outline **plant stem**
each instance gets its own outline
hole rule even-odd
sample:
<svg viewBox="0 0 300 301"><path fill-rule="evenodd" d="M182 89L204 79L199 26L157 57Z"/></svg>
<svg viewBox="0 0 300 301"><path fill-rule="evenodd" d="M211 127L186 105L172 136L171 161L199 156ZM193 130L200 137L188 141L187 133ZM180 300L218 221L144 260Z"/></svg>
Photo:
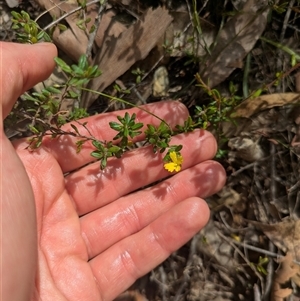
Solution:
<svg viewBox="0 0 300 301"><path fill-rule="evenodd" d="M300 55L295 52L291 49L286 46L285 46L281 44L270 40L265 38L266 37L260 37L261 40L266 42L284 51L292 56L294 56L297 61L300 61Z"/></svg>
<svg viewBox="0 0 300 301"><path fill-rule="evenodd" d="M137 105L130 103L130 102L123 99L100 92L86 88L82 87L80 89L84 91L90 92L108 98L113 101L117 101L130 106L133 107L135 107L143 111L156 118L162 122L166 124L171 131L172 134L173 132L170 126L166 121L155 114Z"/></svg>

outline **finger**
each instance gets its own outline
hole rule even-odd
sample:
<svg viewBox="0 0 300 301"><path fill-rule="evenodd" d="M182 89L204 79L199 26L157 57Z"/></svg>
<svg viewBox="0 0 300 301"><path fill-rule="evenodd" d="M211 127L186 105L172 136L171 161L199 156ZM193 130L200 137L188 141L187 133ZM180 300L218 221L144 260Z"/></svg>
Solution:
<svg viewBox="0 0 300 301"><path fill-rule="evenodd" d="M14 43L0 42L0 57L1 55L0 64L1 75L0 78L0 85L2 90L0 94L0 97L3 108L3 118L5 118L8 114L16 100L21 94L32 87L36 84L46 79L52 71L55 65L54 58L57 54L57 51L54 45L55 44L45 43L30 45L18 44Z"/></svg>
<svg viewBox="0 0 300 301"><path fill-rule="evenodd" d="M184 171L150 188L142 190L124 197L100 209L94 211L86 215L81 218L81 226L82 236L86 242L89 258L96 256L114 244L128 236L141 230L170 209L189 197L196 196L204 198L219 191L223 187L225 180L225 175L224 170L221 165L213 161L206 161Z"/></svg>
<svg viewBox="0 0 300 301"><path fill-rule="evenodd" d="M148 226L140 231L124 239L90 261L90 265L96 278L99 289L102 293L102 300L112 300L118 295L129 287L135 280L144 275L166 259L171 253L179 248L195 235L198 231L204 227L209 218L209 210L206 204L203 200L196 198L190 198L174 207L160 216Z"/></svg>
<svg viewBox="0 0 300 301"><path fill-rule="evenodd" d="M154 154L151 146L134 150L123 155L122 159L113 159L108 162L107 168L103 171L100 170L99 162L89 165L66 177L66 188L72 197L79 215L83 215L107 204L141 187L146 186L170 175L163 167L163 155L158 153ZM217 148L216 142L212 134L203 130L197 130L192 133L186 134L181 134L173 137L171 144L182 144L183 148L181 152L183 156L183 169L188 168L200 162L213 158Z"/></svg>
<svg viewBox="0 0 300 301"><path fill-rule="evenodd" d="M43 147L47 149L53 155L60 165L63 172L65 173L79 168L86 164L95 160L90 154L96 148L89 142L85 143L79 153L77 151L75 142L81 139L68 135L63 135L56 139L52 139L48 137L43 141ZM80 120L81 123L87 122L88 131L82 126L75 122L71 123L76 126L81 135L91 137L90 134L101 141L110 141L118 133L109 127L109 122L114 121L118 121L116 116L124 117L125 112L128 112L131 116L134 112L137 115L136 122L142 122L145 124L150 124L159 125L161 121L148 113L137 108L133 108L127 110L117 111L93 116ZM182 122L188 118L188 111L184 105L175 101L167 101L159 103L151 104L142 107L163 119L172 126L184 123ZM14 144L19 148L25 148L28 146L28 142L24 140ZM65 132L74 131L69 123L62 128ZM143 134L138 139L143 139Z"/></svg>

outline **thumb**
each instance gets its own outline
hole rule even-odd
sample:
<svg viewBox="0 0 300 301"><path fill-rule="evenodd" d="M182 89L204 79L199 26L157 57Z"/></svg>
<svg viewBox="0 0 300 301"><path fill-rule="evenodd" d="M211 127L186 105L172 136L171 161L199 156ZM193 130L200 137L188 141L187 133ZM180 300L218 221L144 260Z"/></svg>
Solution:
<svg viewBox="0 0 300 301"><path fill-rule="evenodd" d="M57 51L55 45L50 43L43 43L31 45L18 44L14 43L0 42L0 101L0 105L2 108L2 120L8 115L18 97L24 92L32 87L39 82L43 81L50 75L55 65L54 58L57 54Z"/></svg>

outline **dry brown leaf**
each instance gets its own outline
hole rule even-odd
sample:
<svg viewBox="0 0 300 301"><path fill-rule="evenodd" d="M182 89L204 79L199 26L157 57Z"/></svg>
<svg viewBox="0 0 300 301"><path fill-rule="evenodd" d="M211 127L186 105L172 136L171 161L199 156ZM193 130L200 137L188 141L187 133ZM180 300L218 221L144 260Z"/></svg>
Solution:
<svg viewBox="0 0 300 301"><path fill-rule="evenodd" d="M218 196L220 197L218 200L219 207L220 206L224 206L232 207L241 201L241 195L235 190L227 186L224 186L222 190L218 192ZM216 210L216 208L213 209Z"/></svg>
<svg viewBox="0 0 300 301"><path fill-rule="evenodd" d="M249 222L262 231L263 231L266 236L280 249L285 253L289 251L292 255L294 260L300 262L300 220L295 221L293 220L289 220L281 222L276 224L268 225L270 224L265 224L253 221Z"/></svg>
<svg viewBox="0 0 300 301"><path fill-rule="evenodd" d="M119 38L107 37L102 46L101 51L95 56L94 64L98 64L103 73L99 78L95 78L88 86L89 89L98 91L102 91L124 73L136 62L145 58L164 33L171 22L172 18L166 9L159 6L156 10L149 9L145 12L144 16L127 30L121 34ZM83 106L86 108L90 106L97 97L97 95L90 93L83 93Z"/></svg>
<svg viewBox="0 0 300 301"><path fill-rule="evenodd" d="M119 22L117 22L115 16L116 16L116 12L112 10L107 10L103 15L99 29L98 29L95 41L98 47L101 48L106 36L112 36L116 38L124 31L127 29L125 25ZM92 12L89 16L95 19L97 15L97 12Z"/></svg>
<svg viewBox="0 0 300 301"><path fill-rule="evenodd" d="M75 61L77 61L81 54L85 53L88 45L88 37L76 24L79 20L75 13L65 19L69 26L68 30L62 31L57 30L54 32L53 39L55 44ZM99 28L96 35L95 42L99 47L102 45L105 35L115 36L116 37L127 28L125 26L114 20L115 13L110 9L103 14ZM52 17L56 19L64 14L69 12L78 6L77 1L72 1L62 2L59 0L35 0L41 7L49 11ZM91 18L91 22L88 23L87 27L88 31L93 23L98 13L98 7L96 3L87 7L87 18Z"/></svg>
<svg viewBox="0 0 300 301"><path fill-rule="evenodd" d="M300 220L288 220L272 225L265 224L253 221L250 221L251 224L263 231L266 236L280 249L288 255L278 261L283 263L275 275L274 284L272 290L272 300L277 301L282 301L292 293L292 286L287 287L287 282L291 280L298 286L300 283L300 266L296 262L300 262Z"/></svg>
<svg viewBox="0 0 300 301"><path fill-rule="evenodd" d="M6 0L6 5L7 3L8 7L13 8L18 6L21 1L19 0Z"/></svg>
<svg viewBox="0 0 300 301"><path fill-rule="evenodd" d="M77 60L81 54L85 53L88 40L87 36L76 24L77 21L76 14L73 14L65 19L69 26L68 30L61 32L57 29L53 35L53 39L56 45L66 53L74 60ZM45 0L36 0L37 3L43 8L49 11L51 16L56 19L66 13L69 12L78 6L77 4L70 1L66 2L62 2L59 0L51 0L53 1ZM89 10L96 9L94 4L93 7L89 7Z"/></svg>
<svg viewBox="0 0 300 301"><path fill-rule="evenodd" d="M227 22L217 38L217 44L214 48L207 62L202 67L200 64L200 74L205 83L210 87L216 86L228 77L234 69L240 65L243 59L252 49L264 30L266 25L269 8L267 0L248 0L246 4L244 5L243 10Z"/></svg>
<svg viewBox="0 0 300 301"><path fill-rule="evenodd" d="M277 261L281 263L281 264L278 270L276 271L273 283L272 292L272 300L277 301L284 301L282 300L292 294L292 288L287 288L286 285L290 280L294 281L296 285L300 286L300 266L293 262L293 257L291 253L292 252L288 252L285 257L284 257Z"/></svg>
<svg viewBox="0 0 300 301"><path fill-rule="evenodd" d="M249 137L251 138L239 136L238 137L230 138L228 142L228 146L233 150L229 153L229 160L232 161L236 159L236 157L244 160L248 162L254 162L263 158L264 157L264 153L262 148L259 142L260 139L256 137Z"/></svg>
<svg viewBox="0 0 300 301"><path fill-rule="evenodd" d="M88 36L75 24L78 20L75 14L66 19L70 27L70 28L65 31L55 31L53 38L56 45L72 58L75 62L78 60L81 54L85 53L87 48L88 42ZM98 47L101 47L106 36L111 36L117 38L122 32L126 30L126 26L116 21L115 20L115 11L109 10L103 14L100 25L96 34L95 41ZM98 13L94 6L89 6L87 13L87 18L91 18L91 22L86 26L88 31L93 23L94 24L95 19Z"/></svg>
<svg viewBox="0 0 300 301"><path fill-rule="evenodd" d="M274 288L274 291L271 293L273 293L272 298L273 301L284 301L286 297L290 296L292 292L292 289L288 288Z"/></svg>
<svg viewBox="0 0 300 301"><path fill-rule="evenodd" d="M232 115L232 117L244 117L248 118L253 115L263 110L269 109L277 106L281 106L289 104L293 104L300 103L300 93L279 93L277 94L263 95L253 99L250 98L243 102L235 108L235 112Z"/></svg>

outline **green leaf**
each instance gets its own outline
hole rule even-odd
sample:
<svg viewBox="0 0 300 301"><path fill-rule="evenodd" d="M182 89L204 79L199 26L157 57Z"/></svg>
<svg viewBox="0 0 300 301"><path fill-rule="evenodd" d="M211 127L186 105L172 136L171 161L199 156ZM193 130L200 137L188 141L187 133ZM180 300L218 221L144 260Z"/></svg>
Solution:
<svg viewBox="0 0 300 301"><path fill-rule="evenodd" d="M90 71L89 74L91 77L97 77L101 75L102 74L101 70L99 70L97 65L93 66L92 66Z"/></svg>
<svg viewBox="0 0 300 301"><path fill-rule="evenodd" d="M103 74L102 73L102 72L99 68L96 73L95 72L94 77L98 77Z"/></svg>
<svg viewBox="0 0 300 301"><path fill-rule="evenodd" d="M57 65L64 71L70 74L72 73L72 70L69 65L66 64L63 60L58 57L55 57L54 59Z"/></svg>
<svg viewBox="0 0 300 301"><path fill-rule="evenodd" d="M21 27L16 24L14 24L14 26L13 24L11 28L14 30L17 30Z"/></svg>
<svg viewBox="0 0 300 301"><path fill-rule="evenodd" d="M123 136L121 140L120 145L124 148L128 146L128 140L127 136Z"/></svg>
<svg viewBox="0 0 300 301"><path fill-rule="evenodd" d="M259 97L263 91L262 89L257 89L252 95L251 97L254 98Z"/></svg>
<svg viewBox="0 0 300 301"><path fill-rule="evenodd" d="M47 99L44 95L39 93L33 92L32 95L38 97L41 101L45 101Z"/></svg>
<svg viewBox="0 0 300 301"><path fill-rule="evenodd" d="M180 152L182 150L183 146L181 145L176 145L175 147L175 151L178 152Z"/></svg>
<svg viewBox="0 0 300 301"><path fill-rule="evenodd" d="M41 31L37 33L37 39L38 41L42 41L44 40L46 42L52 42L52 41L49 35L44 31Z"/></svg>
<svg viewBox="0 0 300 301"><path fill-rule="evenodd" d="M29 24L26 23L24 26L24 31L28 34L30 34L30 30L31 32Z"/></svg>
<svg viewBox="0 0 300 301"><path fill-rule="evenodd" d="M30 131L35 134L39 134L40 133L38 129L32 125L28 124L30 125L28 126Z"/></svg>
<svg viewBox="0 0 300 301"><path fill-rule="evenodd" d="M164 141L159 141L158 143L157 141L157 146L159 146L161 148L167 148L168 146L168 144Z"/></svg>
<svg viewBox="0 0 300 301"><path fill-rule="evenodd" d="M21 97L25 100L29 100L35 102L40 102L40 100L36 98L35 98L30 95L26 93L27 94L25 94Z"/></svg>
<svg viewBox="0 0 300 301"><path fill-rule="evenodd" d="M71 123L70 125L78 135L80 135L78 129L75 125Z"/></svg>
<svg viewBox="0 0 300 301"><path fill-rule="evenodd" d="M40 136L38 137L33 137L28 140L29 142L29 148L32 150L36 149L40 147L42 143L42 138L44 137Z"/></svg>
<svg viewBox="0 0 300 301"><path fill-rule="evenodd" d="M77 23L78 28L84 31L85 30L85 26L78 24Z"/></svg>
<svg viewBox="0 0 300 301"><path fill-rule="evenodd" d="M93 24L90 29L89 32L89 33L93 33L94 32L96 28L94 24Z"/></svg>
<svg viewBox="0 0 300 301"><path fill-rule="evenodd" d="M112 147L108 148L108 151L112 153L116 153L120 151L122 149L118 146L114 145L115 146L110 146Z"/></svg>
<svg viewBox="0 0 300 301"><path fill-rule="evenodd" d="M69 84L75 87L82 86L88 83L89 81L89 79L84 78L82 79L74 78L70 80Z"/></svg>
<svg viewBox="0 0 300 301"><path fill-rule="evenodd" d="M79 68L83 70L87 69L88 65L88 63L87 58L85 54L82 54L79 59L78 66Z"/></svg>
<svg viewBox="0 0 300 301"><path fill-rule="evenodd" d="M147 130L146 129L147 133L152 134L154 134L156 129L155 128L153 125L149 124L147 124L148 129Z"/></svg>
<svg viewBox="0 0 300 301"><path fill-rule="evenodd" d="M291 57L291 66L294 67L295 66L297 62L296 57L297 56L293 55Z"/></svg>
<svg viewBox="0 0 300 301"><path fill-rule="evenodd" d="M66 26L63 24L60 23L57 25L60 30L63 31L67 30L68 29L67 26Z"/></svg>
<svg viewBox="0 0 300 301"><path fill-rule="evenodd" d="M82 19L77 22L76 23L77 26L83 26L81 25L85 22L84 19Z"/></svg>
<svg viewBox="0 0 300 301"><path fill-rule="evenodd" d="M124 138L123 134L124 133L120 132L112 139L115 140L116 140L122 137Z"/></svg>
<svg viewBox="0 0 300 301"><path fill-rule="evenodd" d="M21 14L17 13L19 12L13 11L12 10L11 14L15 19L20 20L22 18Z"/></svg>
<svg viewBox="0 0 300 301"><path fill-rule="evenodd" d="M47 89L43 88L41 91L43 95L45 95L47 97L51 96L51 94Z"/></svg>
<svg viewBox="0 0 300 301"><path fill-rule="evenodd" d="M124 137L128 137L129 135L129 131L127 127L126 126L123 130L123 133Z"/></svg>
<svg viewBox="0 0 300 301"><path fill-rule="evenodd" d="M107 159L105 156L100 162L100 166L101 170L104 170L107 165Z"/></svg>
<svg viewBox="0 0 300 301"><path fill-rule="evenodd" d="M143 123L136 123L130 128L133 130L138 130L142 128L143 127Z"/></svg>
<svg viewBox="0 0 300 301"><path fill-rule="evenodd" d="M50 92L55 94L59 94L62 92L60 90L52 86L45 88Z"/></svg>
<svg viewBox="0 0 300 301"><path fill-rule="evenodd" d="M22 10L21 12L22 16L27 22L30 21L30 17L28 13Z"/></svg>
<svg viewBox="0 0 300 301"><path fill-rule="evenodd" d="M103 157L103 153L101 153L98 151L93 151L93 153L92 151L90 155L95 158L98 159L102 159Z"/></svg>
<svg viewBox="0 0 300 301"><path fill-rule="evenodd" d="M165 122L162 121L159 126L158 129L158 131L163 133L164 132L168 131L169 130Z"/></svg>
<svg viewBox="0 0 300 301"><path fill-rule="evenodd" d="M93 140L92 142L93 146L97 149L101 149L102 151L103 147L103 146L101 142L97 140Z"/></svg>
<svg viewBox="0 0 300 301"><path fill-rule="evenodd" d="M68 97L73 98L74 98L74 99L79 97L79 94L71 90L70 89L67 93Z"/></svg>
<svg viewBox="0 0 300 301"><path fill-rule="evenodd" d="M76 142L76 153L79 153L82 149L82 147L85 141L84 140L80 140Z"/></svg>
<svg viewBox="0 0 300 301"><path fill-rule="evenodd" d="M118 124L120 123L114 122L109 122L109 126L113 129L117 131L121 131L122 129L122 125Z"/></svg>
<svg viewBox="0 0 300 301"><path fill-rule="evenodd" d="M120 86L116 84L112 87L118 92L122 91L121 90L121 88L119 87Z"/></svg>
<svg viewBox="0 0 300 301"><path fill-rule="evenodd" d="M149 143L155 145L157 141L156 139L152 138L150 138L149 141Z"/></svg>
<svg viewBox="0 0 300 301"><path fill-rule="evenodd" d="M29 43L34 44L38 43L38 38L37 40L36 36L34 36L30 35L30 38Z"/></svg>
<svg viewBox="0 0 300 301"><path fill-rule="evenodd" d="M135 119L135 115L134 113L130 119L130 116L128 112L126 112L124 118L125 123L128 124L132 118L133 121Z"/></svg>
<svg viewBox="0 0 300 301"><path fill-rule="evenodd" d="M84 75L84 70L78 66L74 64L71 66L71 67L76 74L77 75L81 76L80 77Z"/></svg>
<svg viewBox="0 0 300 301"><path fill-rule="evenodd" d="M83 8L81 9L85 9L86 5L86 0L77 0L77 3Z"/></svg>
<svg viewBox="0 0 300 301"><path fill-rule="evenodd" d="M130 130L129 135L132 139L133 138L141 134L143 132L139 131L134 132L136 131L132 132Z"/></svg>

